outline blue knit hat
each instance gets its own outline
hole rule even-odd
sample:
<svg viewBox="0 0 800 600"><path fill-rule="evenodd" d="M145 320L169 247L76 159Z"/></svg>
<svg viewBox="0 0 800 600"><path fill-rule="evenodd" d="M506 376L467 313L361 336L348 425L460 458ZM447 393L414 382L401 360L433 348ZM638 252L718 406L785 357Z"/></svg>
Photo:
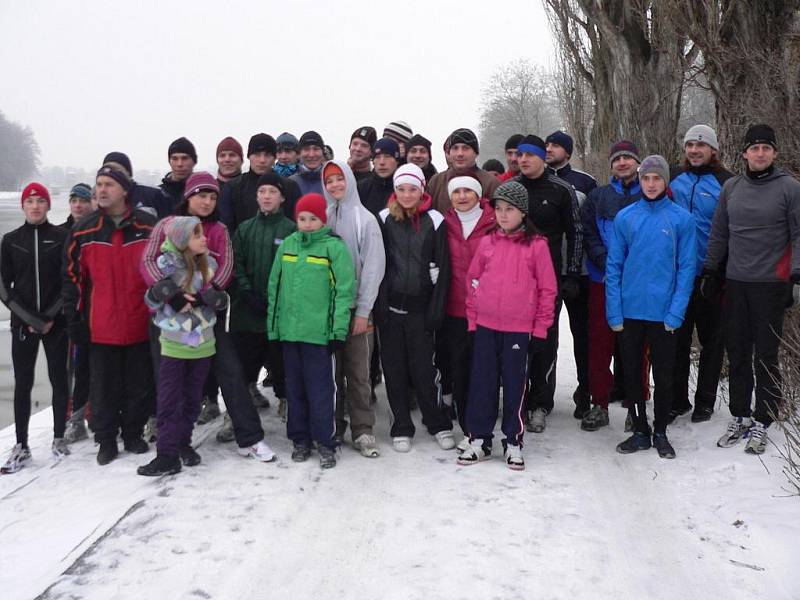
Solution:
<svg viewBox="0 0 800 600"><path fill-rule="evenodd" d="M559 130L552 133L545 138L545 144L552 143L562 147L570 157L573 153L573 138L565 132Z"/></svg>
<svg viewBox="0 0 800 600"><path fill-rule="evenodd" d="M72 187L69 193L69 198L76 197L89 201L91 197L92 192L91 188L88 184L82 183L78 183Z"/></svg>
<svg viewBox="0 0 800 600"><path fill-rule="evenodd" d="M373 148L373 155L377 157L379 154L383 154L391 156L400 161L400 151L398 143L394 140L385 136L376 142Z"/></svg>

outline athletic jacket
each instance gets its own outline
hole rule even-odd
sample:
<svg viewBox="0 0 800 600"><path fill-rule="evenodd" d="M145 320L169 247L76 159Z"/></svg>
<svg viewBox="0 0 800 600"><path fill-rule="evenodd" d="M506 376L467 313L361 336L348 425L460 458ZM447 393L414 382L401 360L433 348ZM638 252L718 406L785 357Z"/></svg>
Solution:
<svg viewBox="0 0 800 600"><path fill-rule="evenodd" d="M159 188L167 199L168 203L159 212L159 218L164 218L160 215L168 209L167 215L175 214L176 207L183 201L183 196L185 189L186 179L179 181L174 181L171 176L171 172L165 175ZM137 204L133 203L134 207Z"/></svg>
<svg viewBox="0 0 800 600"><path fill-rule="evenodd" d="M747 176L736 176L726 181L722 189L713 221L703 268L716 272L720 271L727 255L726 277L735 281L754 282L787 281L791 275L800 277L800 182L776 167L772 173L761 179L752 179Z"/></svg>
<svg viewBox="0 0 800 600"><path fill-rule="evenodd" d="M269 279L277 249L284 240L296 230L296 224L280 212L267 215L261 212L241 224L234 235L233 244L233 252L237 285L235 299L232 303L231 316L231 330L266 333L266 311ZM247 300L246 294L256 294L263 303L262 312L258 315Z"/></svg>
<svg viewBox="0 0 800 600"><path fill-rule="evenodd" d="M480 203L482 213L475 227L468 238L464 238L462 225L455 208L450 208L445 216L446 229L451 269L451 278L447 300L446 314L455 317L466 318L467 275L471 262L483 237L496 228L496 221L494 211L487 199L483 198Z"/></svg>
<svg viewBox="0 0 800 600"><path fill-rule="evenodd" d="M391 175L387 178L382 178L373 170L369 175L357 182L358 195L363 206L377 218L380 212L387 207L388 200L394 192L393 179Z"/></svg>
<svg viewBox="0 0 800 600"><path fill-rule="evenodd" d="M392 217L388 208L381 211L379 216L386 253L386 272L381 288L378 304L379 317L384 318L389 311L400 313L414 312L424 314L426 330L433 331L439 328L443 319L450 278L450 262L444 218L438 211L431 209L431 197L425 193L414 217L398 221ZM432 264L440 269L436 285L431 282L430 269ZM395 202L393 196L388 204Z"/></svg>
<svg viewBox="0 0 800 600"><path fill-rule="evenodd" d="M565 165L557 169L551 167L547 167L548 172L565 181L572 186L575 192L579 211L580 211L588 194L597 187L597 183L594 177L573 167L568 161ZM566 239L562 240L562 273L567 274L567 259L568 255L567 248ZM585 252L582 261L581 275L588 275L588 270L587 261Z"/></svg>
<svg viewBox="0 0 800 600"><path fill-rule="evenodd" d="M130 191L129 196L131 205L137 208L148 210L160 219L173 214L177 204L172 197L165 194L162 189L141 185L134 182L133 187ZM180 194L184 192L181 189Z"/></svg>
<svg viewBox="0 0 800 600"><path fill-rule="evenodd" d="M246 220L255 217L260 211L257 201L257 183L260 176L250 171L248 171L231 180L221 189L220 198L218 204L220 219L228 228L232 236L240 224ZM300 191L296 183L289 178L283 178L286 191L282 207L283 215L294 221L294 210L296 203L300 196Z"/></svg>
<svg viewBox="0 0 800 600"><path fill-rule="evenodd" d="M354 306L356 316L367 318L371 313L375 304L385 272L386 262L383 240L380 227L375 217L361 203L354 174L347 164L341 161L331 161L343 171L346 183L345 197L341 201L337 201L325 191L324 195L327 203L327 224L335 234L342 238L349 250L355 267L356 291Z"/></svg>
<svg viewBox="0 0 800 600"><path fill-rule="evenodd" d="M311 171L302 163L298 163L298 171L287 179L295 183L299 190L301 196L310 193L314 193L323 194L323 188L321 176L321 168Z"/></svg>
<svg viewBox="0 0 800 600"><path fill-rule="evenodd" d="M10 309L12 328L24 324L41 331L47 322L59 319L62 307L61 294L61 275L64 243L68 235L68 229L46 222L36 225L27 223L3 236L0 246L0 300Z"/></svg>
<svg viewBox="0 0 800 600"><path fill-rule="evenodd" d="M706 166L680 172L674 176L670 183L674 201L693 215L696 227L697 255L697 274L701 272L706 253L713 218L723 184L728 179L734 175L724 169L714 170Z"/></svg>
<svg viewBox="0 0 800 600"><path fill-rule="evenodd" d="M289 236L279 247L269 281L267 328L269 339L284 341L326 345L333 340L345 341L349 332L350 311L355 293L353 264L348 249L342 240L332 234L327 226L317 231L308 233L298 231Z"/></svg>
<svg viewBox="0 0 800 600"><path fill-rule="evenodd" d="M545 339L554 319L558 287L546 238L537 235L526 241L522 230L509 234L496 230L482 238L468 271L466 289L466 312L469 331L475 331L477 324L496 331L526 333L538 338Z"/></svg>
<svg viewBox="0 0 800 600"><path fill-rule="evenodd" d="M696 245L694 221L688 212L674 203L665 194L659 200L649 201L644 198L620 211L614 220L614 234L609 249L606 265L606 313L608 324L612 327L622 324L625 318L661 322L676 329L683 323L686 308L693 289L696 267Z"/></svg>
<svg viewBox="0 0 800 600"><path fill-rule="evenodd" d="M493 174L474 166L464 172L458 171L451 167L433 176L427 183L427 191L432 198L433 208L444 215L451 206L451 202L448 191L448 183L454 177L466 175L474 177L481 183L483 196L491 198L493 192L501 183L499 179Z"/></svg>
<svg viewBox="0 0 800 600"><path fill-rule="evenodd" d="M618 178L611 177L610 184L596 188L589 193L581 208L581 218L587 259L587 269L591 281L599 283L604 281L606 273L606 261L608 252L613 234L613 222L620 210L638 201L641 197L641 190L638 179L632 181L630 185L626 187Z"/></svg>
<svg viewBox="0 0 800 600"><path fill-rule="evenodd" d="M69 324L85 319L88 323L92 343L115 345L130 345L148 341L149 311L143 300L148 287L139 273L140 262L156 220L150 212L129 208L118 224L101 210L96 211L80 221L70 232L66 244L66 257L64 266L62 294L64 314Z"/></svg>

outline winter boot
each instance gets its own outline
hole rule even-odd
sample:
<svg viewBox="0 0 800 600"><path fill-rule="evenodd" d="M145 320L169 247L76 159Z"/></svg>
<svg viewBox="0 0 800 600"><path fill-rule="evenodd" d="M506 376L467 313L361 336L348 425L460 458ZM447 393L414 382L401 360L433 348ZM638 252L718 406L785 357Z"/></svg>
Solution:
<svg viewBox="0 0 800 600"><path fill-rule="evenodd" d="M128 452L134 454L143 454L149 451L149 447L146 441L140 437L127 440L124 440L124 449Z"/></svg>
<svg viewBox="0 0 800 600"><path fill-rule="evenodd" d="M590 393L580 385L574 390L573 399L576 405L573 415L575 419L582 419L586 413L591 408L590 403Z"/></svg>
<svg viewBox="0 0 800 600"><path fill-rule="evenodd" d="M107 465L118 457L119 452L116 440L105 441L100 442L97 457L97 461L99 465Z"/></svg>
<svg viewBox="0 0 800 600"><path fill-rule="evenodd" d="M380 456L380 451L374 435L365 433L358 436L353 442L354 447L360 452L362 456L373 458Z"/></svg>
<svg viewBox="0 0 800 600"><path fill-rule="evenodd" d="M482 439L475 439L470 442L470 446L459 455L457 459L457 463L464 466L476 464L479 462L487 460L491 458L491 447Z"/></svg>
<svg viewBox="0 0 800 600"><path fill-rule="evenodd" d="M216 437L217 442L221 443L225 443L233 441L235 439L235 435L233 425L229 413L226 412L224 418L223 423L219 431L217 432Z"/></svg>
<svg viewBox="0 0 800 600"><path fill-rule="evenodd" d="M293 462L305 462L309 458L311 453L311 449L307 446L302 444L295 444L292 451L291 458Z"/></svg>
<svg viewBox="0 0 800 600"><path fill-rule="evenodd" d="M714 412L713 406L708 406L700 405L696 404L693 412L691 416L691 423L698 423L710 421L711 418Z"/></svg>
<svg viewBox="0 0 800 600"><path fill-rule="evenodd" d="M10 474L18 472L21 469L31 460L31 453L29 447L18 443L14 446L8 459L0 470L0 473L5 474Z"/></svg>
<svg viewBox="0 0 800 600"><path fill-rule="evenodd" d="M85 406L74 412L66 424L66 430L64 436L64 438L68 444L76 442L88 438L88 433L84 419L85 411Z"/></svg>
<svg viewBox="0 0 800 600"><path fill-rule="evenodd" d="M751 454L760 455L765 452L767 441L767 428L761 423L759 421L753 420L752 424L748 431L747 436L748 440L745 448L745 452Z"/></svg>
<svg viewBox="0 0 800 600"><path fill-rule="evenodd" d="M660 433L658 432L653 434L652 443L661 458L670 459L674 459L676 455L674 449L668 440L666 433Z"/></svg>
<svg viewBox="0 0 800 600"><path fill-rule="evenodd" d="M546 427L546 420L547 412L542 408L538 408L533 411L529 411L526 426L527 431L535 433L543 433Z"/></svg>
<svg viewBox="0 0 800 600"><path fill-rule="evenodd" d="M149 463L137 468L137 474L144 476L157 477L157 476L178 474L181 470L181 461L179 457L169 457L162 455L158 455Z"/></svg>
<svg viewBox="0 0 800 600"><path fill-rule="evenodd" d="M602 427L609 425L609 417L608 410L598 405L594 405L589 411L585 413L581 422L581 429L588 431L595 431Z"/></svg>
<svg viewBox="0 0 800 600"><path fill-rule="evenodd" d="M735 445L746 435L752 424L752 419L749 417L733 417L728 424L725 433L721 436L717 442L717 447L727 448Z"/></svg>
<svg viewBox="0 0 800 600"><path fill-rule="evenodd" d="M191 445L188 445L183 447L179 450L180 458L183 465L189 467L193 467L199 465L201 462L201 457Z"/></svg>
<svg viewBox="0 0 800 600"><path fill-rule="evenodd" d="M327 469L335 467L337 462L335 449L327 446L321 446L321 444L318 448L320 467L323 469Z"/></svg>
<svg viewBox="0 0 800 600"><path fill-rule="evenodd" d="M197 419L197 424L200 425L208 423L219 417L221 413L219 406L218 401L212 400L207 396L204 396L201 411Z"/></svg>
<svg viewBox="0 0 800 600"><path fill-rule="evenodd" d="M256 383L250 383L248 387L253 405L257 408L269 408L270 404L268 399L264 396L258 388Z"/></svg>
<svg viewBox="0 0 800 600"><path fill-rule="evenodd" d="M633 435L624 441L617 445L616 449L618 453L624 454L628 454L636 452L640 450L646 450L651 448L651 438L650 433L635 432Z"/></svg>

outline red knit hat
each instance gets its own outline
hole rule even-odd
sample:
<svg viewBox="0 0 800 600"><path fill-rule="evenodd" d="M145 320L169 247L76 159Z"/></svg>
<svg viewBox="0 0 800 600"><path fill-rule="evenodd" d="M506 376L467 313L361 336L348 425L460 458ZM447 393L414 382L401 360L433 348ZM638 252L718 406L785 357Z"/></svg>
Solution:
<svg viewBox="0 0 800 600"><path fill-rule="evenodd" d="M223 139L218 145L216 151L217 158L221 152L226 151L234 152L236 154L244 161L243 149L241 145L235 138L228 136Z"/></svg>
<svg viewBox="0 0 800 600"><path fill-rule="evenodd" d="M326 209L326 201L322 195L315 193L310 193L301 197L297 203L295 209L295 219L296 221L300 212L309 212L313 214L325 224L327 220Z"/></svg>
<svg viewBox="0 0 800 600"><path fill-rule="evenodd" d="M26 199L32 196L38 196L44 198L47 202L49 210L51 203L51 199L47 188L43 185L36 182L31 182L24 189L21 196L21 206Z"/></svg>

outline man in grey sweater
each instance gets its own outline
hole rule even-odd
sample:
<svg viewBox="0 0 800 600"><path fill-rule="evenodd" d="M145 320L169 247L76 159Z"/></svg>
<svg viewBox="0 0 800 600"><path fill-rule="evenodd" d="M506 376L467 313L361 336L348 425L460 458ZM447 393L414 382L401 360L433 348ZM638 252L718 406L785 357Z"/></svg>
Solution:
<svg viewBox="0 0 800 600"><path fill-rule="evenodd" d="M730 366L730 410L733 418L717 444L721 447L730 447L747 437L745 452L761 455L766 447L766 429L771 423L781 401L780 374L778 367L778 352L785 308L792 302L792 284L800 284L800 182L775 166L777 147L775 132L766 124L750 126L745 136L743 155L746 166L746 174L730 178L723 186L714 217L700 284L701 294L709 300L715 297L724 278L726 285L725 311L726 343ZM755 357L755 411L751 411L751 399L754 386L753 373Z"/></svg>

